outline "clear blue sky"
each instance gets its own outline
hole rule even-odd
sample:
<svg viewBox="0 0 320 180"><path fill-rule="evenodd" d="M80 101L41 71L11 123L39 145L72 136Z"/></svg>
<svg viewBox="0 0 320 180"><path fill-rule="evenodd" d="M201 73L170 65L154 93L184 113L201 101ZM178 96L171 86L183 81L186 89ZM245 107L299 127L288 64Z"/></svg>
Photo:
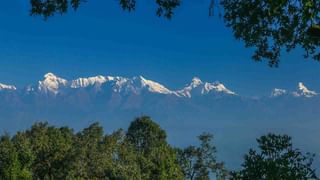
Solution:
<svg viewBox="0 0 320 180"><path fill-rule="evenodd" d="M70 11L68 15L62 16L58 15L44 22L40 17L29 17L29 0L15 0L13 1L3 1L0 8L0 83L14 84L20 87L36 82L47 72L52 72L68 79L84 76L89 76L101 74L106 75L114 75L131 76L142 75L148 78L162 83L172 89L178 88L189 82L193 76L197 76L206 81L221 81L229 88L243 95L268 95L271 89L275 87L294 89L298 81L303 81L309 87L320 92L320 63L303 59L301 49L289 54L283 53L279 69L270 68L264 63L256 63L250 59L252 50L244 48L242 43L234 39L230 30L224 26L223 20L216 17L208 18L208 0L188 0L178 9L173 19L169 21L155 16L155 7L152 1L142 0L137 2L137 10L133 13L122 12L116 0L112 1L90 0L81 6L77 12Z"/></svg>

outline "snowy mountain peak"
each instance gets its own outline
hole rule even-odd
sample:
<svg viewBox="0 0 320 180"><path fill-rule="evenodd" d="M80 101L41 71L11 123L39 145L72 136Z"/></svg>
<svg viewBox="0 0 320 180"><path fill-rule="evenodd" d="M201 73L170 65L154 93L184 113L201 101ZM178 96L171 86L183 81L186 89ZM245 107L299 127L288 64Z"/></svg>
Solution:
<svg viewBox="0 0 320 180"><path fill-rule="evenodd" d="M43 81L39 81L38 90L42 92L47 93L49 92L54 94L58 94L59 92L59 88L67 86L68 82L68 81L59 77L58 77L52 73L48 73L44 75L44 79Z"/></svg>
<svg viewBox="0 0 320 180"><path fill-rule="evenodd" d="M11 85L1 84L0 82L0 90L16 90L16 87Z"/></svg>
<svg viewBox="0 0 320 180"><path fill-rule="evenodd" d="M184 88L182 90L176 91L177 94L181 96L190 98L193 96L205 95L213 92L218 93L222 93L230 95L235 95L237 94L228 89L222 84L218 82L214 83L202 82L198 77L194 77L192 80L192 82Z"/></svg>
<svg viewBox="0 0 320 180"><path fill-rule="evenodd" d="M287 94L287 91L283 89L276 88L272 90L270 97L277 97L282 96Z"/></svg>
<svg viewBox="0 0 320 180"><path fill-rule="evenodd" d="M203 84L203 83L200 78L196 77L195 76L192 80L191 84L189 84L193 87L196 87L202 84Z"/></svg>
<svg viewBox="0 0 320 180"><path fill-rule="evenodd" d="M212 91L226 93L224 94L236 95L236 93L226 88L222 83L217 82L215 83L205 83L204 87L202 91L202 94L207 94L211 92Z"/></svg>
<svg viewBox="0 0 320 180"><path fill-rule="evenodd" d="M314 91L312 91L307 88L302 82L299 82L298 85L298 89L295 93L294 91L293 94L295 97L302 97L300 96L309 98L319 95Z"/></svg>
<svg viewBox="0 0 320 180"><path fill-rule="evenodd" d="M301 91L306 93L309 92L308 88L301 82L299 82L298 85L298 89Z"/></svg>
<svg viewBox="0 0 320 180"><path fill-rule="evenodd" d="M56 78L58 77L54 74L50 72L44 75L45 80L47 78Z"/></svg>
<svg viewBox="0 0 320 180"><path fill-rule="evenodd" d="M147 79L140 75L139 77L138 75L138 79L140 79L142 81L147 81Z"/></svg>

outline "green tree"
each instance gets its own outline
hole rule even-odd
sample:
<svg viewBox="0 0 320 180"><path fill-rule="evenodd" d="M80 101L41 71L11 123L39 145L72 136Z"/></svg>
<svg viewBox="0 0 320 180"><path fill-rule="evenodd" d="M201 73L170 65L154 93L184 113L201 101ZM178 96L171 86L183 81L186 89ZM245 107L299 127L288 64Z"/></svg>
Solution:
<svg viewBox="0 0 320 180"><path fill-rule="evenodd" d="M55 128L54 126L50 126L46 123L37 123L32 126L30 130L26 131L27 136L30 140L32 146L32 150L35 155L35 158L32 165L33 171L33 178L38 179L63 179L68 171L69 159L68 155L72 148L72 138L73 134L71 129L67 128Z"/></svg>
<svg viewBox="0 0 320 180"><path fill-rule="evenodd" d="M18 154L9 136L10 135L5 135L0 138L0 179L17 180L18 180L19 176L20 166L21 168L20 163L18 158Z"/></svg>
<svg viewBox="0 0 320 180"><path fill-rule="evenodd" d="M137 158L134 150L130 145L126 143L125 138L125 133L121 130L116 131L110 135L104 135L103 129L98 123L94 123L75 135L70 170L67 177L69 179L90 179L94 180L107 179L121 179L125 180L134 179L141 179L140 174L139 167L137 163Z"/></svg>
<svg viewBox="0 0 320 180"><path fill-rule="evenodd" d="M100 151L104 157L104 167L105 177L111 179L120 179L124 180L137 179L141 179L141 173L139 168L138 159L132 145L127 143L125 139L125 132L121 129L105 137L101 146Z"/></svg>
<svg viewBox="0 0 320 180"><path fill-rule="evenodd" d="M204 133L198 137L200 141L200 147L190 146L184 149L178 149L179 163L184 173L185 179L194 180L209 180L211 173L215 174L217 179L225 179L228 174L224 167L224 163L217 162L216 154L217 152L216 147L212 144L213 136L210 134Z"/></svg>
<svg viewBox="0 0 320 180"><path fill-rule="evenodd" d="M166 139L166 135L165 131L161 129L159 125L152 121L150 117L144 117L146 116L135 119L131 124L128 129L126 137L128 142L132 144L137 154L140 170L142 174L142 179L157 179L161 180L170 179L183 179L183 177L180 166L179 167L176 151L167 143Z"/></svg>
<svg viewBox="0 0 320 180"><path fill-rule="evenodd" d="M32 146L30 140L26 135L25 133L19 132L12 138L12 143L14 144L16 151L18 154L18 158L20 165L21 171L20 169L21 174L19 178L20 179L32 179L32 167L35 156L32 150Z"/></svg>
<svg viewBox="0 0 320 180"><path fill-rule="evenodd" d="M250 148L249 154L245 155L245 160L242 165L243 169L238 172L233 172L233 179L285 179L289 180L294 179L318 179L316 175L315 170L312 166L314 155L307 153L306 155L297 149L294 149L292 145L291 137L285 135L280 135L270 134L261 137L256 141L258 142L260 151L258 152Z"/></svg>
<svg viewBox="0 0 320 180"><path fill-rule="evenodd" d="M72 159L71 169L68 174L68 179L100 179L104 176L103 171L103 165L102 167L103 160L100 154L99 149L99 144L102 143L103 137L103 129L98 123L94 123L87 128L80 132L76 134L73 142Z"/></svg>
<svg viewBox="0 0 320 180"><path fill-rule="evenodd" d="M28 156L29 155L25 155L31 152L26 149L24 149L25 145L25 141L17 141L15 136L12 141L9 135L4 135L0 137L0 179L17 180L31 180L32 178L32 173L30 167L32 160L32 155ZM26 152L23 151L26 150Z"/></svg>

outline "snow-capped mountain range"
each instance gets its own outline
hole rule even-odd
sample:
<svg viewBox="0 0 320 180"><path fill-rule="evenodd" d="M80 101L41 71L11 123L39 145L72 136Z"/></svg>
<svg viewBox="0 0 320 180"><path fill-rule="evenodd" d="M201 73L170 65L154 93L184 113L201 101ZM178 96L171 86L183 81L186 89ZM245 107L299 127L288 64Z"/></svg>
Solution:
<svg viewBox="0 0 320 180"><path fill-rule="evenodd" d="M186 97L190 98L194 95L203 95L213 93L220 93L228 95L235 95L237 94L228 89L222 84L217 82L215 83L202 82L199 78L193 78L191 83L187 85L183 88L179 90L171 90L162 85L161 84L151 80L149 80L141 76L130 78L121 77L117 76L97 76L85 78L80 78L73 80L69 81L60 77L59 77L52 73L46 73L42 81L39 81L37 86L28 86L27 91L39 92L48 94L57 95L63 92L68 89L81 89L90 87L94 87L96 91L101 91L106 86L112 89L113 92L118 93L129 93L140 94L144 91L157 94L172 95L179 97ZM0 84L0 90L18 90L15 86L9 85Z"/></svg>
<svg viewBox="0 0 320 180"><path fill-rule="evenodd" d="M0 82L0 91L3 90L16 90L17 88L15 86L2 84Z"/></svg>
<svg viewBox="0 0 320 180"><path fill-rule="evenodd" d="M59 77L52 73L48 73L44 75L43 80L39 81L37 85L31 85L21 90L12 85L0 84L0 91L28 91L28 93L41 93L53 95L57 95L62 94L67 91L79 89L92 88L97 92L102 91L109 88L113 93L126 94L132 93L138 95L147 92L157 94L170 95L183 98L190 98L199 96L203 96L211 94L216 95L239 96L236 92L229 89L223 84L219 82L210 83L208 82L203 82L199 77L194 77L189 84L182 88L177 90L172 90L157 82L145 78L141 76L130 78L115 76L102 76L102 75L91 77L74 79L76 80L69 80ZM275 98L283 96L301 97L310 98L318 96L317 92L310 90L301 82L299 82L296 91L291 91L278 88L272 90L270 97Z"/></svg>
<svg viewBox="0 0 320 180"><path fill-rule="evenodd" d="M318 96L318 93L314 91L310 90L301 82L299 82L297 88L297 90L295 91L290 92L290 91L283 89L275 88L271 93L271 97L289 96L288 95L295 97L303 97L310 98Z"/></svg>

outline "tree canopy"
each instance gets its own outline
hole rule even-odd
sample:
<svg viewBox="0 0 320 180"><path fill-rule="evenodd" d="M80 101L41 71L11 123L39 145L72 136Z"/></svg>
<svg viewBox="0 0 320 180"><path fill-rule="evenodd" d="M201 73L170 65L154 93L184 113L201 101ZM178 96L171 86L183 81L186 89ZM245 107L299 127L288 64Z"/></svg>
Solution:
<svg viewBox="0 0 320 180"><path fill-rule="evenodd" d="M97 123L93 123L88 127L77 133L67 127L60 127L51 126L47 123L36 123L29 130L18 132L12 137L6 134L0 137L0 179L22 180L41 179L45 180L62 179L90 179L94 180L103 179L119 179L123 180L140 179L181 179L185 179L180 167L176 150L172 146L167 143L165 131L161 129L159 125L155 123L148 117L141 117L133 121L127 132L120 129L108 135L104 134L103 128Z"/></svg>
<svg viewBox="0 0 320 180"><path fill-rule="evenodd" d="M304 154L299 150L293 148L290 136L269 134L258 139L259 151L251 150L245 156L241 171L231 172L226 169L224 163L217 161L217 150L213 142L213 135L204 133L199 136L199 146L190 145L185 148L175 148L166 141L166 132L149 117L141 117L134 120L130 125L127 131L120 129L110 134L105 134L102 127L97 123L93 123L88 127L76 133L68 127L58 127L52 126L47 123L35 123L29 130L18 132L11 137L7 134L0 136L0 179L21 180L41 179L45 180L62 179L83 180L87 179L98 180L102 179L123 180L141 179L152 180L165 180L169 179L182 180L208 180L214 177L218 179L282 179L286 180L297 179L317 179L316 170L312 167L314 155L309 153Z"/></svg>
<svg viewBox="0 0 320 180"><path fill-rule="evenodd" d="M230 27L233 31L235 38L244 42L245 46L254 49L253 60L258 61L267 60L270 67L276 67L279 65L281 54L285 51L289 52L297 48L302 48L304 51L304 57L320 61L320 53L319 49L320 43L320 1L316 0L226 0L211 0L209 5L209 15L213 15L212 11L217 7L222 7L223 17L227 27ZM71 8L77 10L79 6L88 0L30 0L31 4L31 15L41 16L46 19L56 14L64 14ZM175 9L181 5L182 0L154 0L157 6L156 13L159 17L172 18ZM136 0L118 0L121 7L125 10L130 11L134 11L137 3Z"/></svg>
<svg viewBox="0 0 320 180"><path fill-rule="evenodd" d="M242 165L243 169L241 171L234 173L234 179L318 179L314 169L312 167L314 155L309 153L304 154L299 150L293 148L291 137L286 135L282 135L268 134L257 139L260 151L258 152L252 149L250 149L248 154L245 155L245 160Z"/></svg>

